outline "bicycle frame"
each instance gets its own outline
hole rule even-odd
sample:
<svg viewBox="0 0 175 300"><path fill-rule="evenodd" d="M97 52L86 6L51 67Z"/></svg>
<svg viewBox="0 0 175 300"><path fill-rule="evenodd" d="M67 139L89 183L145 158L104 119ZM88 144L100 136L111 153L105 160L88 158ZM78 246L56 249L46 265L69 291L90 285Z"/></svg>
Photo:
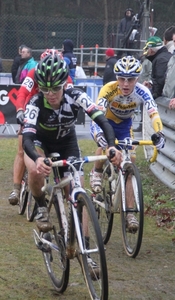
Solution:
<svg viewBox="0 0 175 300"><path fill-rule="evenodd" d="M41 190L49 194L50 198L48 210L55 221L51 207L54 205L57 217L52 229L47 233L40 232L39 235L35 229L34 232L34 238L36 246L43 252L44 259L49 276L56 290L63 293L67 287L69 278L69 269L70 265L69 260L76 257L80 263L85 280L91 299L108 300L108 282L106 260L102 237L95 210L91 201L88 197L85 191L81 186L80 174L73 165L79 163L80 165L79 170L81 170L83 164L91 161L107 159L106 155L102 156L96 156L86 157L82 160L75 160L75 157L70 160L63 160L52 162L55 184L50 184L49 178L45 178L45 184ZM57 167L69 166L71 171L68 177L60 180ZM67 199L68 211L67 210L64 199L62 189L69 184L71 188L69 199ZM84 221L84 212L86 212L86 221ZM94 262L100 268L94 267ZM87 232L85 228L88 228ZM55 251L57 254L55 257Z"/></svg>
<svg viewBox="0 0 175 300"><path fill-rule="evenodd" d="M131 158L131 154L129 150L129 147L133 145L153 145L152 141L148 140L142 140L138 141L129 139L124 139L126 140L118 141L116 139L116 145L122 145L125 147L121 150L123 155L123 160L120 165L120 166L117 171L118 175L117 182L115 182L115 193L113 199L114 199L113 204L112 202L113 207L112 211L115 213L117 212L119 207L120 199L122 199L122 207L124 212L126 212L126 203L125 198L126 200L125 193L125 185L123 177L124 173L124 169L123 168L126 163L130 164L132 163ZM115 171L114 167L111 162L109 165L110 165L111 176L109 177L109 181L112 183L113 180L115 180ZM154 149L152 157L150 158L150 162L154 162L155 161L157 156L157 151L155 146ZM138 196L135 194L138 194L138 190L134 190L138 212L140 209L139 205ZM133 182L136 178L132 178ZM96 202L96 200L93 201Z"/></svg>
<svg viewBox="0 0 175 300"><path fill-rule="evenodd" d="M81 251L82 254L85 254L97 251L97 249L92 250L85 250L82 243L82 235L80 229L76 211L77 203L75 195L80 192L86 193L85 192L85 191L81 186L80 176L79 173L73 165L67 161L66 161L66 165L68 165L72 168L73 172L73 175L70 173L69 177L64 179L57 183L58 184L53 185L51 193L51 201L49 205L49 211L53 202L53 195L56 193L59 200L58 204L59 204L62 221L64 225L65 234L64 235L65 239L65 243L67 246L67 253L70 253L70 251L68 251L69 247L71 248L71 253L76 253L72 249L73 245L72 244L68 246L68 241L71 240L70 238L72 231L76 230L77 237ZM71 220L67 220L65 209L65 207L62 195L61 189L69 183L71 184L72 190L71 194L70 194L73 216L75 227L76 228L70 228L69 224ZM83 163L81 160L80 170L83 164L91 161L107 159L108 158L105 155L101 156L97 156L85 157ZM53 168L57 167L64 166L65 162L65 161L60 161L56 162L53 162L52 166ZM44 186L41 191L45 191L50 190L51 185L50 187L48 180L46 177ZM48 241L42 238L41 242L45 242L48 243ZM71 255L68 255L68 258L72 258ZM51 247L50 243L49 244Z"/></svg>

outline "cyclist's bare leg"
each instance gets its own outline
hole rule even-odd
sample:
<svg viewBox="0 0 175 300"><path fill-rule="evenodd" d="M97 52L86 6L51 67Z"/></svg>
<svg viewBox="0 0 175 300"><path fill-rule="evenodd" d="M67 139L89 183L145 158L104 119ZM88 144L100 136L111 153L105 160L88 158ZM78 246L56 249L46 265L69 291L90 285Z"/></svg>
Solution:
<svg viewBox="0 0 175 300"><path fill-rule="evenodd" d="M101 180L102 176L103 168L104 161L96 161L94 164L93 170L91 171L90 178L90 185L93 192L97 193L101 192L102 187L101 184ZM101 155L102 153L102 148L100 147L98 147L95 152L95 155Z"/></svg>
<svg viewBox="0 0 175 300"><path fill-rule="evenodd" d="M25 169L24 156L24 152L22 146L22 135L19 135L18 138L18 151L14 161L14 166L13 177L14 185L15 183L19 184L21 183L24 173Z"/></svg>
<svg viewBox="0 0 175 300"><path fill-rule="evenodd" d="M10 195L9 198L9 200L10 204L15 205L19 202L19 197L21 185L21 183L25 170L24 156L24 152L22 146L22 136L20 133L18 136L18 148L17 153L15 157L13 168L13 186L14 184L13 190Z"/></svg>

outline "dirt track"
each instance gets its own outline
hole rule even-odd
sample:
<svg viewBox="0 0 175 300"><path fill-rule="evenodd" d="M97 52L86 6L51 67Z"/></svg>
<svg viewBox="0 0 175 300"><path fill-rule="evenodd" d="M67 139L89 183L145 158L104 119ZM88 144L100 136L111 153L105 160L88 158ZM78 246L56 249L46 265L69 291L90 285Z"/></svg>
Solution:
<svg viewBox="0 0 175 300"><path fill-rule="evenodd" d="M1 202L0 211L0 300L41 300L51 300L55 299L64 300L88 300L89 296L77 261L71 261L71 274L68 288L63 295L57 295L53 289L46 272L40 251L35 248L32 231L35 227L35 223L28 223L25 215L19 217L17 207L11 207L8 202L7 199L12 187L12 168L13 154L10 160L9 153L5 148L3 153L4 141L1 139L0 156L0 198ZM106 253L108 265L109 287L109 300L148 300L175 300L175 244L171 241L175 236L175 231L171 229L162 229L157 227L155 219L146 216L142 246L138 257L134 259L127 257L123 249L120 230L120 224L116 217L111 239L106 247ZM11 149L16 149L13 141L8 148Z"/></svg>

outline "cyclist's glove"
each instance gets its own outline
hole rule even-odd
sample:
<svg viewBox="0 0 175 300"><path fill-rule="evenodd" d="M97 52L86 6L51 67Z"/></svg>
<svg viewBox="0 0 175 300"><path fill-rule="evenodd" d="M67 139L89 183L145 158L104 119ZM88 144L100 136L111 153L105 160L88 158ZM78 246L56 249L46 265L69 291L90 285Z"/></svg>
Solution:
<svg viewBox="0 0 175 300"><path fill-rule="evenodd" d="M103 134L102 133L98 133L100 134L97 134L96 139L97 143L101 146L99 147L106 148L107 146L107 142Z"/></svg>
<svg viewBox="0 0 175 300"><path fill-rule="evenodd" d="M19 110L16 115L17 123L17 124L24 125L24 111L23 110Z"/></svg>
<svg viewBox="0 0 175 300"><path fill-rule="evenodd" d="M163 148L164 148L165 142L165 138L163 132L159 131L160 132L154 133L151 137L151 139L154 145L156 146L157 150L159 150Z"/></svg>

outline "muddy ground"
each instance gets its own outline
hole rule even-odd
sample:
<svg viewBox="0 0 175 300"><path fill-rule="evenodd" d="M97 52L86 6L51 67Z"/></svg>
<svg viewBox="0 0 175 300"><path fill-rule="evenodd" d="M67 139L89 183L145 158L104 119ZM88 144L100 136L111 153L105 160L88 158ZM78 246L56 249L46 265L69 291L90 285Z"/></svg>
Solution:
<svg viewBox="0 0 175 300"><path fill-rule="evenodd" d="M71 262L71 273L69 285L67 289L63 295L56 294L47 275L40 251L36 249L33 238L32 230L36 227L34 222L30 223L26 220L26 215L22 216L18 215L18 208L10 206L7 199L12 187L12 160L10 164L5 160L6 154L2 152L3 144L1 144L0 171L0 276L0 299L5 300L13 299L14 300L51 300L55 299L64 300L81 300L90 299L86 287L82 278L81 270L76 260ZM175 232L174 228L161 227L157 227L156 216L145 215L145 220L143 241L139 255L134 259L127 257L123 248L120 230L120 223L116 214L111 240L106 247L106 254L108 266L109 286L109 299L112 300L148 300L175 300L175 246L174 242Z"/></svg>

